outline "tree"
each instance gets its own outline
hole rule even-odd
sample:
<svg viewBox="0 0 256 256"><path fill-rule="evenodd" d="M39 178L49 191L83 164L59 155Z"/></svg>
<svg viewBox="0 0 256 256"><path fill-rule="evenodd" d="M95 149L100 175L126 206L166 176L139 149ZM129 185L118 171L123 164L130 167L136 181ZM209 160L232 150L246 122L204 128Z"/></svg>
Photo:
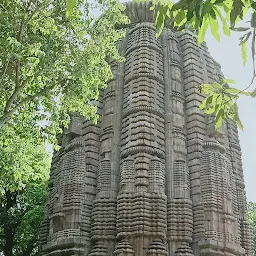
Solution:
<svg viewBox="0 0 256 256"><path fill-rule="evenodd" d="M25 187L28 182L38 180L36 179L45 180L48 176L48 172L50 160L50 156L46 150L44 141L37 139L40 129L36 123L32 124L32 120L28 124L22 121L18 123L17 120L14 126L9 125L7 129L1 129L0 134L0 194L3 190L11 192L21 190Z"/></svg>
<svg viewBox="0 0 256 256"><path fill-rule="evenodd" d="M251 225L253 234L254 248L254 255L256 255L256 203L252 202L249 202L248 205L248 218Z"/></svg>
<svg viewBox="0 0 256 256"><path fill-rule="evenodd" d="M27 123L23 121L22 116L15 116L15 122L3 127L0 131L0 213L0 249L5 256L22 255L28 255L36 248L38 227L42 217L46 194L46 185L48 177L50 165L50 155L46 152L45 143L41 140L37 139L38 133L40 129L39 125L32 119ZM28 117L25 118L28 122Z"/></svg>
<svg viewBox="0 0 256 256"><path fill-rule="evenodd" d="M43 216L43 211L46 198L47 186L47 182L49 173L51 158L46 149L44 141L37 139L38 134L40 130L40 126L31 118L28 123L24 122L21 116L17 116L14 123L8 124L8 130L5 125L0 131L0 223L0 252L2 251L5 256L11 256L15 255L19 256L32 255L37 245L38 227ZM25 118L28 122L28 117Z"/></svg>
<svg viewBox="0 0 256 256"><path fill-rule="evenodd" d="M61 132L60 126L66 126L69 120L69 113L75 112L96 121L96 108L91 101L97 99L100 88L106 87L106 83L112 76L109 62L121 60L116 49L116 42L124 33L120 30L116 30L115 26L127 22L126 17L122 14L123 6L114 0L99 0L94 3L81 0L77 0L71 7L63 0L2 0L0 4L0 202L0 243L1 249L5 256L20 255L36 255L38 228L43 212L50 159L45 149L45 138L56 144L56 134ZM103 15L99 18L93 13L97 9Z"/></svg>
<svg viewBox="0 0 256 256"><path fill-rule="evenodd" d="M256 96L256 87L252 90L248 91L253 84L256 77L255 60L256 17L256 2L253 0L192 0L181 0L175 3L171 0L154 0L151 9L156 12L156 24L158 35L159 36L167 22L171 23L174 28L178 30L183 30L187 27L198 35L198 42L202 43L204 39L207 29L210 28L212 34L218 41L220 40L219 29L219 23L222 24L223 33L229 37L231 30L238 32L243 33L240 39L241 51L244 64L246 63L248 58L247 51L247 44L251 39L251 55L253 62L253 72L250 84L242 90L230 87L229 84L235 81L225 79L222 81L217 81L212 84L202 84L198 89L204 94L206 98L201 104L200 109L206 113L214 116L215 120L216 128L220 128L224 120L230 119L235 121L240 129L244 129L238 114L238 107L236 102L241 94L255 98ZM243 19L248 12L251 13L251 19L247 22L249 26L245 27L239 26L239 22Z"/></svg>
<svg viewBox="0 0 256 256"><path fill-rule="evenodd" d="M35 181L28 183L24 189L11 192L8 190L1 194L0 198L2 203L0 206L0 252L4 253L5 256L11 255L22 256L27 256L38 255L38 246L39 234L38 230L42 220L43 220L46 200L47 192L47 180L41 180L36 182Z"/></svg>
<svg viewBox="0 0 256 256"><path fill-rule="evenodd" d="M37 245L38 227L43 216L43 211L46 198L47 184L50 166L50 156L46 151L45 143L34 139L38 134L39 126L32 120L27 124L23 122L18 123L17 119L14 126L9 125L7 130L3 129L0 132L0 213L0 249L5 256L22 255L32 255Z"/></svg>
<svg viewBox="0 0 256 256"><path fill-rule="evenodd" d="M5 256L22 255L20 256L31 255L35 255L31 252L36 252L38 231L39 224L43 216L43 212L47 189L47 183L49 172L51 158L46 149L44 140L39 136L41 128L39 124L34 120L32 116L15 115L8 126L4 125L0 131L0 223L0 252L3 252Z"/></svg>
<svg viewBox="0 0 256 256"><path fill-rule="evenodd" d="M15 125L16 116L22 115L24 120L28 117L39 122L45 121L44 127L39 130L39 135L56 142L55 137L56 133L60 132L59 126L67 124L70 112L76 112L93 120L97 120L96 107L90 102L98 97L99 89L105 87L107 81L112 77L109 61L120 60L115 43L124 34L121 30L117 31L114 26L127 22L126 18L122 13L123 7L114 0L98 0L94 4L89 1L77 0L70 11L66 13L66 0L2 0L0 4L0 113L0 129L9 125ZM104 14L99 18L95 17L94 12L97 8Z"/></svg>

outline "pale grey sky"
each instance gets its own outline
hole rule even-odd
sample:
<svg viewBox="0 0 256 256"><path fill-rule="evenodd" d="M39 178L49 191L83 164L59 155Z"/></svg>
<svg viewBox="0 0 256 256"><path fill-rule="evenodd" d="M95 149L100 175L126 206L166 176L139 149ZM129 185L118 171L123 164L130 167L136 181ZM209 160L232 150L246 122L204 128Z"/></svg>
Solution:
<svg viewBox="0 0 256 256"><path fill-rule="evenodd" d="M237 88L242 89L249 85L252 77L252 62L250 58L250 46L248 49L249 60L246 66L243 66L240 47L239 46L239 38L242 34L237 32L233 32L230 37L222 35L220 43L213 38L210 32L208 32L205 40L211 55L221 65L223 74L227 78L235 80ZM247 200L256 202L256 156L255 152L256 142L256 121L255 117L256 105L256 99L252 99L251 97L242 96L238 103L239 107L240 118L244 126L244 131L239 131L241 150L242 148L242 156L245 182L246 188ZM256 81L255 81L251 88L256 88Z"/></svg>

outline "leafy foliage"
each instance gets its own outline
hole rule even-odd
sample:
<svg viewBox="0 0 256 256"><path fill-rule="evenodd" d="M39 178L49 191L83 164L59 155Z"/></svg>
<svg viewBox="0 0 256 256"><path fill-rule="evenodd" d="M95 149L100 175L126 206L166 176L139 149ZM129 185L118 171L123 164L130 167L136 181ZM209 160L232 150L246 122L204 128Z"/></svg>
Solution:
<svg viewBox="0 0 256 256"><path fill-rule="evenodd" d="M254 255L256 255L256 203L253 202L249 202L248 207L248 218L252 228L254 245Z"/></svg>
<svg viewBox="0 0 256 256"><path fill-rule="evenodd" d="M243 126L240 119L238 115L238 107L236 101L240 94L249 95L251 94L249 92L245 92L235 88L230 88L227 83L234 83L234 81L225 79L220 83L204 84L200 85L200 91L207 97L203 101L199 108L199 109L204 111L204 113L209 114L215 114L215 124L216 130L222 126L223 120L228 119L234 120L237 124L240 129L243 130Z"/></svg>
<svg viewBox="0 0 256 256"><path fill-rule="evenodd" d="M218 41L220 40L219 31L220 22L222 24L223 34L230 35L230 29L233 29L236 24L242 19L252 5L252 1L248 0L207 0L203 1L199 0L181 0L175 3L170 0L155 0L153 3L152 10L156 9L157 13L156 18L156 26L160 34L163 29L163 25L169 17L169 22L172 22L172 25L178 30L183 30L188 23L196 31L198 35L198 39L199 43L203 42L207 29L210 28L213 35Z"/></svg>
<svg viewBox="0 0 256 256"><path fill-rule="evenodd" d="M33 119L29 124L15 120L15 125L9 125L7 129L0 129L0 208L0 252L3 252L5 256L20 255L35 255L38 238L38 228L43 216L43 211L46 198L47 184L51 159L50 155L47 153L45 145L42 141L35 139L38 134L39 127L35 123L33 126Z"/></svg>
<svg viewBox="0 0 256 256"><path fill-rule="evenodd" d="M255 60L256 16L256 2L252 0L191 0L181 0L175 3L171 0L154 0L151 9L156 12L156 24L158 37L162 32L165 24L169 23L177 30L183 30L189 28L196 32L198 36L198 42L202 43L205 37L206 32L209 28L213 36L220 42L220 36L219 32L221 24L224 35L230 36L231 30L244 33L240 39L241 53L244 65L245 65L248 59L247 43L251 40L251 55L253 62L253 75L250 83L245 89L241 90L227 86L227 82L223 81L221 83L205 84L201 85L201 90L207 97L199 108L207 114L215 115L216 125L216 129L222 125L222 121L226 119L231 119L235 121L240 129L244 129L238 114L238 107L236 102L240 95L256 97L256 88L250 92L247 91L252 85L256 77ZM251 13L251 20L247 22L251 26L245 27L239 27L239 21L243 20L249 10Z"/></svg>
<svg viewBox="0 0 256 256"><path fill-rule="evenodd" d="M15 115L22 115L25 120L28 116L39 122L44 121L45 125L39 132L40 137L47 137L54 143L56 133L60 132L59 125L66 125L69 120L69 112L76 112L93 120L97 120L96 107L90 102L98 98L99 88L105 87L107 82L112 76L108 60L120 60L115 44L118 39L123 36L123 32L115 29L116 25L127 22L127 18L122 14L123 6L112 0L105 0L92 3L79 0L73 2L62 0L3 0L0 4L0 115L0 129L5 125L14 124ZM94 13L96 8L104 14L99 18L95 17Z"/></svg>
<svg viewBox="0 0 256 256"><path fill-rule="evenodd" d="M0 156L1 154L0 163L0 190L7 190L11 192L19 190L24 188L28 182L37 180L38 179L45 180L48 176L48 172L50 165L50 155L46 152L45 143L37 138L39 134L40 128L35 123L33 126L32 119L30 123L20 122L19 124L16 119L15 125L4 126L0 131Z"/></svg>
<svg viewBox="0 0 256 256"><path fill-rule="evenodd" d="M47 182L42 180L35 182L31 182L22 190L11 192L7 191L0 196L1 201L0 210L0 252L10 253L17 256L38 255L38 244L39 234L38 230L44 215L47 191ZM12 231L13 236L6 237L5 232L8 231ZM10 208L7 202L10 204L10 197L12 201L12 205ZM6 244L12 244L12 247L6 248ZM6 211L8 205L9 209Z"/></svg>
<svg viewBox="0 0 256 256"><path fill-rule="evenodd" d="M50 158L45 149L45 138L52 143L56 143L56 134L62 132L60 128L68 124L70 113L75 112L93 120L97 120L96 108L91 101L98 98L99 89L105 87L107 82L112 76L110 65L110 61L121 61L116 48L116 43L123 35L122 30L116 30L116 26L127 22L127 18L122 14L123 6L114 0L85 1L81 0L1 0L0 5L0 203L0 255L3 251L5 256L20 255L37 255L38 226L42 218L46 192L46 185L49 172ZM96 10L103 15L97 17Z"/></svg>

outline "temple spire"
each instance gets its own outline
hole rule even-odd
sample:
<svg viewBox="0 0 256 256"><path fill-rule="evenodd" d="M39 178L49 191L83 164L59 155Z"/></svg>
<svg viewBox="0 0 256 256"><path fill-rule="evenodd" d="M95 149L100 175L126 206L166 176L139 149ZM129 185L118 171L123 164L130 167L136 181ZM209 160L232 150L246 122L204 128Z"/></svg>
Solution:
<svg viewBox="0 0 256 256"><path fill-rule="evenodd" d="M189 32L177 32L166 26L160 38L156 38L156 33L154 13L149 9L152 3L148 2L130 2L126 4L126 12L131 22L126 28L126 36L119 42L118 46L121 56L125 57L125 62L112 64L114 77L109 83L107 89L101 92L98 103L99 121L97 125L78 117L74 117L70 127L63 135L62 148L54 157L52 166L46 215L42 231L42 255L47 256L176 256L224 256L253 255L253 246L249 227L247 222L243 175L237 129L233 122L224 123L221 131L215 132L213 123L198 108L204 97L197 88L201 83L218 81L222 74L219 66L209 54L205 43L198 45L196 37Z"/></svg>

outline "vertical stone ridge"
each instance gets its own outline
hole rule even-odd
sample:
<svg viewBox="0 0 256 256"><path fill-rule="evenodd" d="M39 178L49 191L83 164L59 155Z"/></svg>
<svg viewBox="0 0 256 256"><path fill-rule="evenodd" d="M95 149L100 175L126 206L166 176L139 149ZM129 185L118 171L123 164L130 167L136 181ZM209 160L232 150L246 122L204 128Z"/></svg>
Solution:
<svg viewBox="0 0 256 256"><path fill-rule="evenodd" d="M232 170L232 192L230 196L232 198L232 202L233 214L237 219L239 224L237 228L241 247L245 249L245 255L253 255L253 244L252 233L250 228L248 224L246 206L246 200L244 187L245 187L244 183L242 163L241 156L241 148L240 148L238 132L236 124L232 120L224 123L221 129L221 135L223 136L216 138L226 147L226 157L229 159ZM219 64L215 62L215 65L217 80L222 80L224 76L223 75L220 68L221 68Z"/></svg>
<svg viewBox="0 0 256 256"><path fill-rule="evenodd" d="M241 151L239 143L237 127L234 122L229 122L225 125L227 126L228 140L228 147L227 151L229 152L229 158L231 162L232 169L234 174L235 192L233 196L236 200L234 200L234 205L235 213L239 221L239 230L241 245L245 250L245 255L253 255L253 244L252 233L248 224L246 203L245 190L242 165L241 155Z"/></svg>
<svg viewBox="0 0 256 256"><path fill-rule="evenodd" d="M209 255L214 252L217 255L221 255L223 251L228 254L237 255L242 255L244 251L240 244L240 239L237 213L237 199L235 193L234 176L229 154L223 154L229 146L227 129L225 124L220 131L216 132L212 118L206 117L197 110L202 98L197 86L201 83L217 81L221 80L223 76L219 68L217 63L213 61L209 54L205 45L198 46L194 37L189 37L188 32L180 35L180 42L182 50L184 63L184 86L186 98L187 116L187 137L188 159L190 173L191 187L191 195L193 203L194 227L192 247L195 255ZM223 149L219 154L214 153L216 148ZM201 145L205 139L211 141L204 144L204 150ZM207 138L209 137L216 137L216 143Z"/></svg>
<svg viewBox="0 0 256 256"><path fill-rule="evenodd" d="M168 210L167 217L168 221L167 236L169 247L169 255L173 255L177 251L181 255L194 255L192 254L187 254L188 250L183 248L188 248L192 240L193 223L192 204L190 197L190 185L189 172L187 162L186 135L185 116L185 102L183 86L183 61L180 50L179 40L176 33L170 29L165 29L163 32L162 39L164 56L163 60L165 69L165 129L166 169L166 190L168 201Z"/></svg>
<svg viewBox="0 0 256 256"><path fill-rule="evenodd" d="M42 246L43 255L58 255L62 252L65 252L65 255L81 255L88 254L91 244L90 240L91 222L90 218L92 206L92 202L95 196L96 175L98 164L98 142L99 128L95 125L84 121L82 118L73 116L70 128L66 130L62 140L62 150L55 155L52 166L51 177L49 184L49 195L48 199L46 221L48 224L48 233Z"/></svg>
<svg viewBox="0 0 256 256"><path fill-rule="evenodd" d="M120 153L121 131L122 108L123 98L124 67L124 63L113 63L112 70L114 77L108 84L108 87L104 90L102 117L102 121L100 139L100 158L99 171L97 177L97 194L93 204L92 219L92 240L94 244L92 251L89 255L91 256L98 255L113 255L116 242L116 219L117 195L119 188L120 164ZM126 46L126 40L124 39L119 42L119 51L123 57Z"/></svg>
<svg viewBox="0 0 256 256"><path fill-rule="evenodd" d="M203 206L201 202L200 181L200 177L198 173L202 148L201 147L201 141L204 139L206 132L205 116L198 109L199 106L203 98L198 89L198 85L204 82L205 77L204 72L204 68L201 60L199 48L195 37L187 32L178 34L183 64L183 77L185 101L186 127L187 135L186 133L187 156L188 165L190 176L190 187L191 197L193 204L193 235L192 248L195 255L200 255L197 246L197 242L202 236L204 231L203 228Z"/></svg>
<svg viewBox="0 0 256 256"><path fill-rule="evenodd" d="M162 50L160 40L156 39L155 32L155 26L151 23L144 22L136 25L132 29L128 31L128 42L126 52L123 112L122 126L121 159L121 176L120 191L118 195L117 236L118 240L126 239L132 247L136 256L151 255L153 251L158 255L163 255L166 251L166 200L164 182L165 171L164 154L165 149L164 132L164 88L163 75Z"/></svg>
<svg viewBox="0 0 256 256"><path fill-rule="evenodd" d="M244 250L240 245L240 239L238 225L239 225L237 217L234 212L233 204L234 184L233 173L230 161L225 154L226 150L224 145L222 145L214 138L209 138L203 142L203 151L202 153L200 169L202 200L204 206L205 216L204 220L205 224L205 228L204 239L199 241L200 255L208 255L213 251L220 256L223 252L235 255L244 255ZM218 225L216 225L216 221L218 221Z"/></svg>

